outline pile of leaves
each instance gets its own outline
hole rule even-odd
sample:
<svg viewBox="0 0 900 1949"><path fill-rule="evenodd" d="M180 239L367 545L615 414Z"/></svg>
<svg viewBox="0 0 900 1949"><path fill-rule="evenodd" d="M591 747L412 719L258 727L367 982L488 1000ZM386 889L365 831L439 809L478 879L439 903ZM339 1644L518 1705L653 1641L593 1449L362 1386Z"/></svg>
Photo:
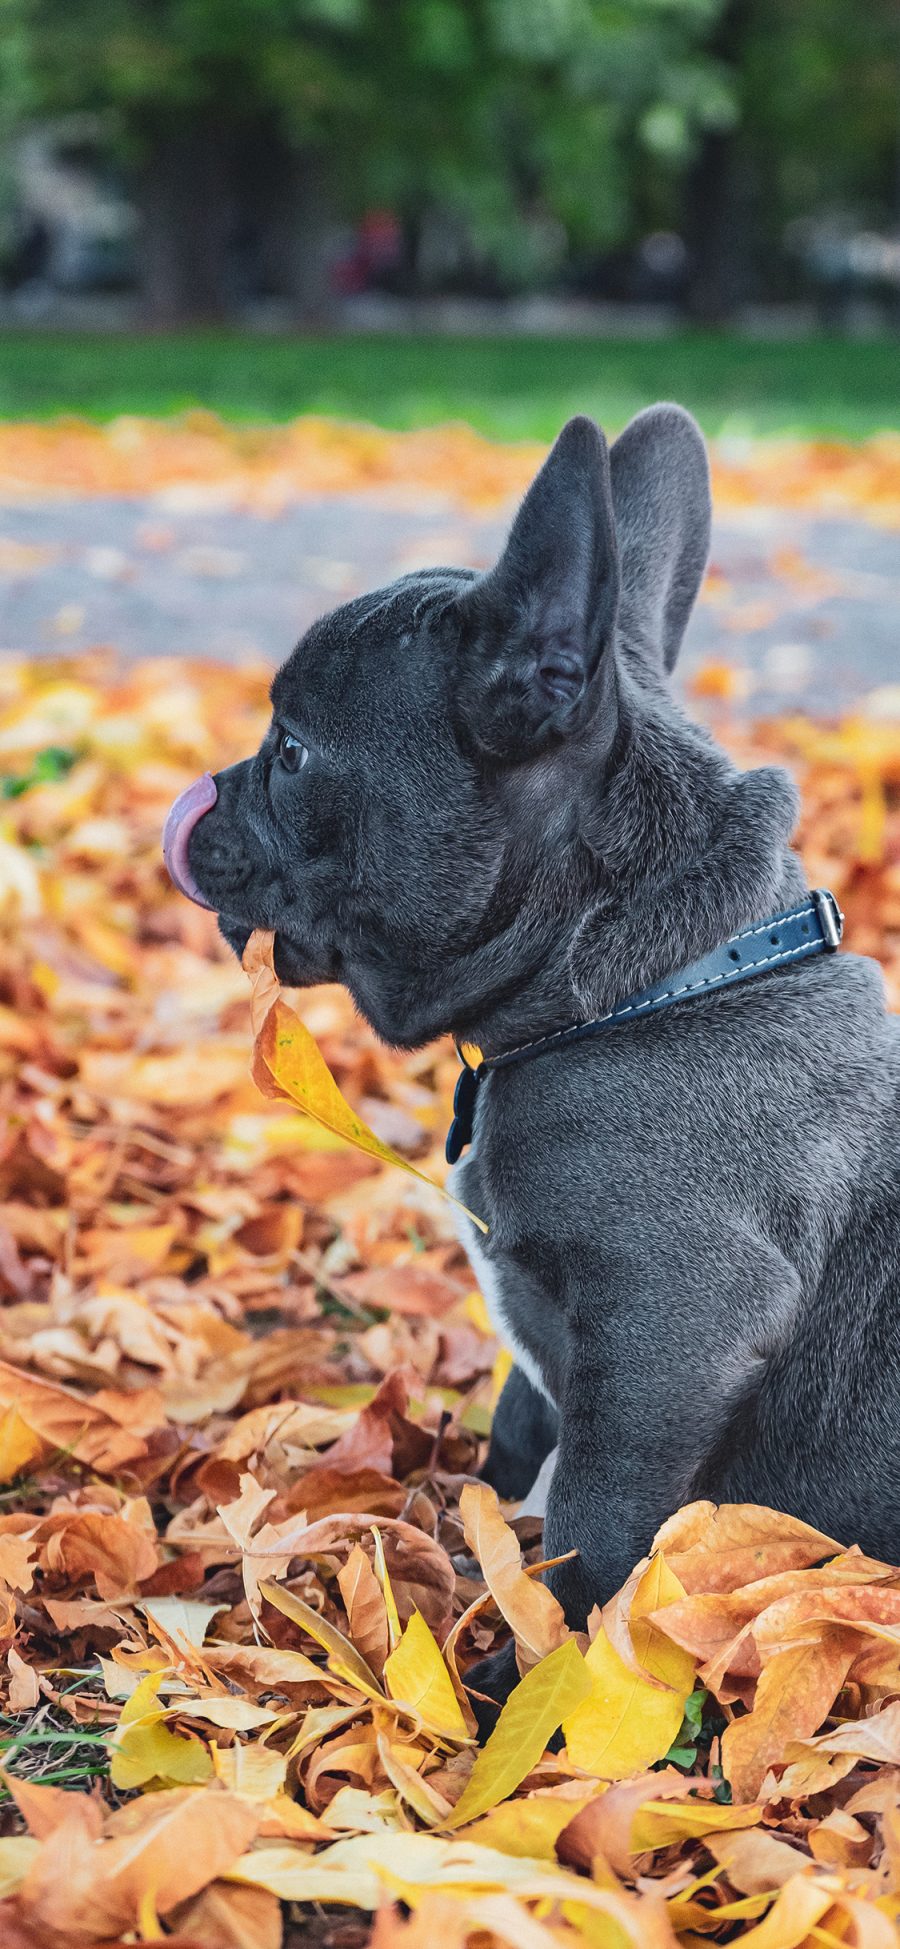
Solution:
<svg viewBox="0 0 900 1949"><path fill-rule="evenodd" d="M270 515L299 498L373 490L409 506L421 506L424 499L479 508L499 507L524 493L547 450L535 441L501 445L461 423L404 433L306 415L286 424L237 427L200 408L166 421L124 415L103 426L74 418L51 423L0 423L0 501L73 494L159 495L169 507L239 506ZM719 442L712 453L715 500L718 508L786 507L822 514L857 514L878 525L900 528L900 435L885 431L859 443L799 440Z"/></svg>
<svg viewBox="0 0 900 1949"><path fill-rule="evenodd" d="M161 866L160 829L169 800L193 776L251 750L266 719L266 674L162 661L123 670L100 655L73 663L0 666L0 1776L0 1940L11 1949L65 1949L161 1937L186 1949L277 1949L281 1941L386 1949L667 1945L738 1940L766 1949L840 1942L881 1949L900 1936L900 1571L766 1509L693 1505L668 1520L622 1592L576 1637L538 1576L541 1531L476 1479L505 1366L443 1202L424 1182L357 1149L252 1082L248 979L218 940L213 919L172 893ZM900 1005L900 732L880 717L821 728L801 719L742 729L721 671L699 686L743 761L787 757L804 785L802 844L812 884L831 884L847 911L849 945L881 956L893 1005ZM295 998L345 1096L382 1142L437 1179L457 1059L448 1044L402 1058L377 1045L338 990ZM522 1677L489 1744L479 1753L463 1678L471 1662L513 1634Z"/></svg>

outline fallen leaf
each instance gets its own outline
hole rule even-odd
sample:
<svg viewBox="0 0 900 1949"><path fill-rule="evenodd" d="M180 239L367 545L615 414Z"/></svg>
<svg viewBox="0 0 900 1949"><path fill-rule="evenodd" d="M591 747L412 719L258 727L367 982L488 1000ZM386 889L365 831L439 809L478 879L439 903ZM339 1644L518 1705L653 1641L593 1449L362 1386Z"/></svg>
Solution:
<svg viewBox="0 0 900 1949"><path fill-rule="evenodd" d="M338 1583L347 1613L350 1638L375 1676L381 1678L389 1648L387 1615L384 1596L368 1557L360 1545L355 1543L346 1562L338 1571Z"/></svg>
<svg viewBox="0 0 900 1949"><path fill-rule="evenodd" d="M267 1580L259 1586L262 1597L303 1629L326 1650L330 1669L369 1697L379 1700L384 1696L372 1671L349 1640L324 1618L320 1616L294 1594Z"/></svg>
<svg viewBox="0 0 900 1949"><path fill-rule="evenodd" d="M246 1888L215 1881L187 1903L178 1905L170 1914L169 1921L180 1942L201 1944L204 1949L282 1949L283 1934L282 1911L277 1899L265 1890Z"/></svg>
<svg viewBox="0 0 900 1949"><path fill-rule="evenodd" d="M519 1669L523 1675L570 1636L561 1607L545 1584L529 1577L524 1569L517 1539L501 1514L496 1492L485 1483L467 1483L462 1489L459 1503L466 1541L479 1562L494 1601L514 1633Z"/></svg>
<svg viewBox="0 0 900 1949"><path fill-rule="evenodd" d="M181 1737L164 1723L165 1710L157 1700L162 1674L152 1673L144 1678L124 1706L111 1741L110 1775L113 1785L121 1791L129 1791L157 1781L168 1785L199 1783L212 1777L212 1760L206 1748L198 1741Z"/></svg>
<svg viewBox="0 0 900 1949"><path fill-rule="evenodd" d="M859 1639L846 1628L829 1626L809 1640L775 1655L766 1666L759 1681L752 1711L728 1724L722 1738L722 1767L737 1800L750 1800L757 1794L770 1766L778 1760L789 1740L803 1738L819 1727L831 1708L852 1663Z"/></svg>
<svg viewBox="0 0 900 1949"><path fill-rule="evenodd" d="M453 1811L452 1824L457 1827L472 1822L511 1794L541 1756L551 1735L570 1717L590 1691L591 1678L575 1640L570 1638L536 1665L512 1691L487 1742L477 1756L469 1780Z"/></svg>
<svg viewBox="0 0 900 1949"><path fill-rule="evenodd" d="M265 1095L289 1099L312 1118L349 1143L382 1162L395 1165L429 1185L461 1210L483 1232L488 1232L484 1221L453 1197L375 1135L342 1096L310 1033L295 1013L279 998L268 1010L256 1040L253 1072L255 1081Z"/></svg>
<svg viewBox="0 0 900 1949"><path fill-rule="evenodd" d="M384 1680L391 1697L401 1703L420 1719L427 1729L439 1735L461 1740L468 1739L467 1726L448 1671L433 1635L419 1612L414 1610L397 1645L384 1663Z"/></svg>
<svg viewBox="0 0 900 1949"><path fill-rule="evenodd" d="M842 1546L792 1516L753 1505L698 1503L690 1504L667 1521L654 1537L653 1550L662 1553L671 1571L687 1591L730 1591L755 1580L816 1563L839 1554Z"/></svg>
<svg viewBox="0 0 900 1949"><path fill-rule="evenodd" d="M258 1815L249 1801L211 1789L202 1794L182 1789L156 1793L128 1803L107 1819L105 1839L85 1848L83 1826L71 1820L63 1821L48 1838L29 1868L19 1893L27 1914L49 1930L65 1934L73 1914L82 1938L93 1933L104 1938L136 1927L141 1916L164 1915L228 1870L249 1845L258 1825Z"/></svg>
<svg viewBox="0 0 900 1949"><path fill-rule="evenodd" d="M683 1590L660 1551L655 1554L637 1583L630 1608L630 1628L635 1664L626 1666L601 1625L584 1655L592 1690L562 1726L571 1764L602 1779L619 1780L641 1772L666 1754L681 1728L686 1701L696 1677L693 1658L665 1637L649 1614L665 1615L664 1607L683 1596Z"/></svg>

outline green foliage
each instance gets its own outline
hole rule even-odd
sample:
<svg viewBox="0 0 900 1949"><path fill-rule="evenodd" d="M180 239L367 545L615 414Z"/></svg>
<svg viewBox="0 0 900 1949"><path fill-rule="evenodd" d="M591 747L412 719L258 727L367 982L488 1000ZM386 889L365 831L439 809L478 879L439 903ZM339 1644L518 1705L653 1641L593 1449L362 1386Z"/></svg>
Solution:
<svg viewBox="0 0 900 1949"><path fill-rule="evenodd" d="M398 210L412 236L426 211L467 237L469 258L491 265L505 287L545 280L568 256L613 246L659 224L682 227L684 187L708 133L733 130L743 204L772 253L790 217L843 204L885 222L895 206L900 28L895 0L850 7L842 0L152 0L0 0L0 142L26 114L88 108L113 112L125 158L140 166L198 119L227 151L238 135L259 131L317 163L332 208L354 216L376 201Z"/></svg>
<svg viewBox="0 0 900 1949"><path fill-rule="evenodd" d="M236 333L118 335L108 338L42 332L0 333L0 416L24 419L78 411L103 420L129 412L172 414L199 405L240 421L286 420L303 411L328 413L404 429L463 419L493 437L551 439L569 414L587 410L613 432L650 400L673 396L693 410L711 435L819 434L858 438L896 424L896 340L853 341L832 336L777 342L755 341L711 331L681 332L658 340L367 336L252 338Z"/></svg>
<svg viewBox="0 0 900 1949"><path fill-rule="evenodd" d="M900 90L900 17L894 0L867 0L864 6L847 6L844 0L752 0L741 49L739 99L745 146L759 171L764 204L781 219L804 214L824 204L854 204L884 219L890 214L897 193L898 97Z"/></svg>
<svg viewBox="0 0 900 1949"><path fill-rule="evenodd" d="M62 747L49 746L37 753L28 773L12 776L0 776L0 798L8 800L20 797L33 786L58 780L66 776L76 761L76 753Z"/></svg>
<svg viewBox="0 0 900 1949"><path fill-rule="evenodd" d="M696 1762L699 1743L703 1732L703 1711L709 1694L703 1687L697 1687L686 1700L682 1725L676 1740L660 1764L671 1764L690 1770Z"/></svg>
<svg viewBox="0 0 900 1949"><path fill-rule="evenodd" d="M681 224L683 186L708 132L734 130L745 196L761 232L779 243L786 218L842 201L886 219L896 196L897 101L900 41L896 0L869 0L861 9L837 0L152 0L0 0L0 137L28 111L114 110L125 155L138 164L155 154L169 133L199 117L226 145L241 131L261 130L323 165L330 204L352 216L382 200L414 226L427 210L460 227L507 287L541 279L568 255L615 245L656 224Z"/></svg>
<svg viewBox="0 0 900 1949"><path fill-rule="evenodd" d="M117 110L127 150L138 158L157 142L167 121L202 114L225 132L264 119L295 147L327 154L334 195L352 212L377 195L414 215L435 204L464 216L489 245L526 210L557 218L575 244L611 243L627 231L641 184L641 155L662 148L687 158L698 134L729 100L726 80L702 47L722 0L154 0L0 0L18 39L17 69L27 68L34 96L53 111L86 107Z"/></svg>

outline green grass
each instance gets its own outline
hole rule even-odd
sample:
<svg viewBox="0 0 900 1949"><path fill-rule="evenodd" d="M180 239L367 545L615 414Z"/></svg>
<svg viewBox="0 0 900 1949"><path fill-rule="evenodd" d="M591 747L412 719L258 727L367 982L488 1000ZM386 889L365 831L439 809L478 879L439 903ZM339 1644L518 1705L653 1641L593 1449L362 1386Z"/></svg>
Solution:
<svg viewBox="0 0 900 1949"><path fill-rule="evenodd" d="M550 438L572 411L589 411L613 431L650 400L673 397L694 410L708 433L813 434L858 438L897 424L900 341L888 338L858 343L834 337L775 342L688 331L657 340L529 338L400 337L266 338L233 333L94 337L84 334L0 332L0 417L17 419L79 413L103 420L122 413L171 414L198 405L239 421L280 420L305 412L326 413L403 429L461 419L499 438Z"/></svg>

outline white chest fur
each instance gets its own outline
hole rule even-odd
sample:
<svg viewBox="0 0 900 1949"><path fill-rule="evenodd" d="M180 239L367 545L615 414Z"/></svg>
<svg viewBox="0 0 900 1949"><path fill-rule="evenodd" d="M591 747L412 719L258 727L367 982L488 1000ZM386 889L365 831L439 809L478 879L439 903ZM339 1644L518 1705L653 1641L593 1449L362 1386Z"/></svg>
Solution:
<svg viewBox="0 0 900 1949"><path fill-rule="evenodd" d="M484 1247L482 1234L461 1212L456 1217L457 1230L479 1284L495 1332L512 1354L515 1361L538 1392L551 1399L539 1368L532 1354L517 1341L513 1323L503 1302L501 1284L497 1269ZM454 1183L459 1167L449 1174L448 1188L455 1189ZM472 1145L473 1152L477 1138L478 1107L476 1104L475 1127Z"/></svg>
<svg viewBox="0 0 900 1949"><path fill-rule="evenodd" d="M466 1228L462 1240L483 1296L493 1326L498 1336L510 1350L516 1363L520 1367L537 1391L550 1398L539 1368L531 1353L518 1342L503 1303L497 1269L484 1250L479 1232L467 1220L463 1220L461 1229Z"/></svg>

